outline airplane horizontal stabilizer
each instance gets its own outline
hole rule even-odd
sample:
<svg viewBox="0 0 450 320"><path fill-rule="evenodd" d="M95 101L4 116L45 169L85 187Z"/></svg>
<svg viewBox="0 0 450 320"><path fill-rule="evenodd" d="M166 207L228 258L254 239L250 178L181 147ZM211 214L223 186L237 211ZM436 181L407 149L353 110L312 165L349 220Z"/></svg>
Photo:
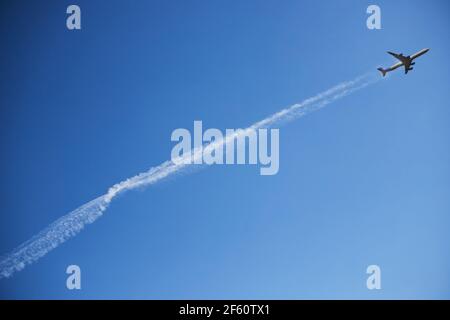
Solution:
<svg viewBox="0 0 450 320"><path fill-rule="evenodd" d="M384 78L385 74L386 76L387 70L384 70L384 69L380 67L381 68L377 68L377 70L379 70L382 74Z"/></svg>

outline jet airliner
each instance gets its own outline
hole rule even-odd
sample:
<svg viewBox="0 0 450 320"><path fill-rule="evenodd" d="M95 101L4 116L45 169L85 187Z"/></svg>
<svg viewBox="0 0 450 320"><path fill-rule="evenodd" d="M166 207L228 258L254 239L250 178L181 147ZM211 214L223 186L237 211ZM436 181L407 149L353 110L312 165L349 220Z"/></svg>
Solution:
<svg viewBox="0 0 450 320"><path fill-rule="evenodd" d="M381 68L381 67L376 70L378 70L382 73L383 77L389 72L394 70L402 66L404 66L405 72L406 75L409 71L413 69L413 67L412 66L416 63L413 60L426 53L431 49L427 48L423 49L418 52L414 54L409 56L405 56L401 53L399 54L388 51L387 53L388 53L393 56L397 59L399 60L399 62L386 69Z"/></svg>

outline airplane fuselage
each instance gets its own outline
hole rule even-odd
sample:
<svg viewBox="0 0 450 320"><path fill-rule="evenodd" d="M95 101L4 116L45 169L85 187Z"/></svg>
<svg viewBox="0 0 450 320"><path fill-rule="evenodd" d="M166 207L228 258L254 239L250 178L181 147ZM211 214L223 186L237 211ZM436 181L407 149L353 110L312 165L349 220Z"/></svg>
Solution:
<svg viewBox="0 0 450 320"><path fill-rule="evenodd" d="M431 49L427 48L425 49L423 49L413 55L414 56L413 60L414 59L426 53Z"/></svg>

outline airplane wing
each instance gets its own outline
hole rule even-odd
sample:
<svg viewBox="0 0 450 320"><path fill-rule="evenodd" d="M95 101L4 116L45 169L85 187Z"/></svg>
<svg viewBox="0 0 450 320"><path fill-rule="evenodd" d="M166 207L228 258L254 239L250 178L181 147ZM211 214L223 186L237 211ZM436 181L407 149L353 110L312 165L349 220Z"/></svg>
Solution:
<svg viewBox="0 0 450 320"><path fill-rule="evenodd" d="M403 54L399 53L401 54L398 54L391 52L388 51L387 53L393 56L397 59L401 61L404 64L407 60L407 56L406 58Z"/></svg>

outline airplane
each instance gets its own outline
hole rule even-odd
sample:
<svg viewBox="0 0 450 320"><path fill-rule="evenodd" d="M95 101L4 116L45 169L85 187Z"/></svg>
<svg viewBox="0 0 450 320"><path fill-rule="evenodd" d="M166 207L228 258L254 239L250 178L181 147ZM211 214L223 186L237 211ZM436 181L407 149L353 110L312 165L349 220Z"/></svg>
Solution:
<svg viewBox="0 0 450 320"><path fill-rule="evenodd" d="M410 56L404 56L402 53L398 54L389 51L386 53L388 53L401 61L386 69L381 68L383 67L377 68L377 70L378 70L382 73L383 77L389 72L394 70L402 66L404 66L406 75L409 71L413 69L413 67L410 67L416 63L413 60L426 53L431 49L427 48L423 49L416 53Z"/></svg>

